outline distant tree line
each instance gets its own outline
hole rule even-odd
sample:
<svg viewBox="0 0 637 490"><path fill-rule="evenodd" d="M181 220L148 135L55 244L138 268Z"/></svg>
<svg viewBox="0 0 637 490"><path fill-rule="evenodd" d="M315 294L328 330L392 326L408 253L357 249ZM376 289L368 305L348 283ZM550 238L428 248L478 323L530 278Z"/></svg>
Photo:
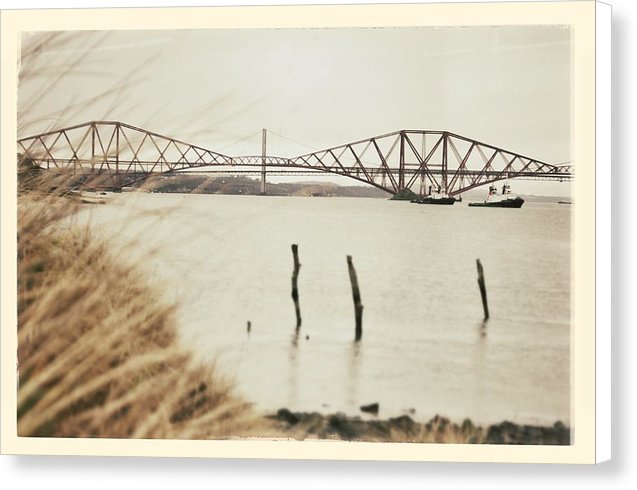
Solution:
<svg viewBox="0 0 637 490"><path fill-rule="evenodd" d="M167 193L191 193L245 195L258 195L260 191L260 180L242 176L226 176L220 177L185 175L173 175L152 177L140 185L152 192ZM370 186L343 186L328 182L324 183L316 182L305 182L289 183L268 183L266 192L270 195L329 197L356 197L389 198L388 194L381 190Z"/></svg>

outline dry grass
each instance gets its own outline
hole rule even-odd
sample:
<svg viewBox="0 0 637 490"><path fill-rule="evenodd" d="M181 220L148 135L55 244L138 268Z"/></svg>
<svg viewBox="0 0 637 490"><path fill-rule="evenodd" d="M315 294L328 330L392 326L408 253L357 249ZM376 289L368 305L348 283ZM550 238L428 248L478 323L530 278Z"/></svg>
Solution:
<svg viewBox="0 0 637 490"><path fill-rule="evenodd" d="M264 423L245 402L234 396L230 386L213 367L195 363L188 350L179 345L175 308L162 303L141 274L117 259L107 245L91 235L88 226L70 225L69 216L76 212L78 206L70 191L74 185L72 172L40 171L33 162L23 160L19 163L18 232L18 361L17 414L18 436L145 438L175 438L186 439L223 438L259 433ZM54 118L51 128L73 120L76 113L84 107L109 100L116 106L134 77L127 74L106 91L53 114L38 115L38 106L54 86L67 83L72 75L95 69L86 57L103 41L105 34L88 33L84 36L86 49L77 54L71 49L68 56L55 57L56 49L71 47L78 34L47 33L37 36L23 36L20 72L19 128L25 132L33 124Z"/></svg>
<svg viewBox="0 0 637 490"><path fill-rule="evenodd" d="M246 403L233 396L229 386L209 366L195 365L189 353L178 344L174 308L162 304L137 271L119 263L109 252L107 245L97 242L86 227L68 227L65 218L75 211L76 204L63 197L31 193L18 199L18 349L19 371L18 404L18 435L25 436L144 438L180 438L184 439L223 438L257 432L261 423Z"/></svg>

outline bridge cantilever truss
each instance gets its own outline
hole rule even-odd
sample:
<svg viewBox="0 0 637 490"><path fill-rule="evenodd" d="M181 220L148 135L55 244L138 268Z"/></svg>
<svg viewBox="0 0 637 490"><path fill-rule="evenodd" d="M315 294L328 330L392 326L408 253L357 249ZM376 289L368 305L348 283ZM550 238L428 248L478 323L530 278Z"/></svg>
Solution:
<svg viewBox="0 0 637 490"><path fill-rule="evenodd" d="M27 158L43 169L68 169L85 183L90 176L100 176L110 187L122 187L158 174L167 174L208 167L229 173L242 169L259 168L263 173L268 169L325 172L348 177L369 184L393 194L419 185L421 195L435 189L453 196L473 188L507 178L570 180L573 176L572 166L551 164L447 131L401 130L290 158L264 155L230 156L117 121L95 121L24 138L18 140L18 151L23 159Z"/></svg>

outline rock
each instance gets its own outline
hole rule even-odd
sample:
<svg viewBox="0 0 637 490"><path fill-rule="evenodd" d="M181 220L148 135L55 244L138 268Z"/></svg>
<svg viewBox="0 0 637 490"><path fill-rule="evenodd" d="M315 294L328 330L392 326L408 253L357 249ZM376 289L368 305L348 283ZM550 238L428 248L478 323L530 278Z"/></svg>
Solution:
<svg viewBox="0 0 637 490"><path fill-rule="evenodd" d="M329 416L328 420L328 424L325 431L327 435L336 435L342 438L352 440L360 437L361 434L365 431L366 425L363 421L358 418L349 418L344 414L339 412L339 413Z"/></svg>
<svg viewBox="0 0 637 490"><path fill-rule="evenodd" d="M373 432L375 436L383 438L388 438L390 435L391 429L388 421L372 420L368 422L368 426L373 429Z"/></svg>
<svg viewBox="0 0 637 490"><path fill-rule="evenodd" d="M428 433L429 438L441 443L457 441L459 436L468 443L542 445L570 445L570 428L561 422L557 422L551 426L520 425L507 421L484 428L475 426L473 422L467 418L459 425L451 422L446 418L438 415L423 425L413 420L408 414L385 420L364 420L358 416L350 417L343 413L326 415L316 412L293 412L286 408L282 408L267 417L278 422L282 430L289 430L292 437L302 440L309 436L317 437L322 439L406 441L420 439L424 432ZM195 392L207 390L205 385L197 388ZM377 403L370 406L378 406Z"/></svg>
<svg viewBox="0 0 637 490"><path fill-rule="evenodd" d="M322 415L317 412L310 413L304 413L300 414L300 424L303 428L308 434L317 434L321 432L325 425L325 419Z"/></svg>
<svg viewBox="0 0 637 490"><path fill-rule="evenodd" d="M541 444L545 441L545 436L541 428L533 426L526 425L521 428L521 437L514 442L524 444Z"/></svg>
<svg viewBox="0 0 637 490"><path fill-rule="evenodd" d="M566 445L570 444L570 430L563 424L559 422L550 427L527 425L522 426L506 421L498 425L493 425L488 428L487 436L485 442L488 444L512 444L535 445Z"/></svg>
<svg viewBox="0 0 637 490"><path fill-rule="evenodd" d="M291 425L294 425L298 423L300 419L300 417L286 408L282 408L277 411L277 419L284 421Z"/></svg>
<svg viewBox="0 0 637 490"><path fill-rule="evenodd" d="M558 432L560 432L564 431L568 432L568 428L560 421L557 421L553 426L554 430Z"/></svg>
<svg viewBox="0 0 637 490"><path fill-rule="evenodd" d="M392 428L396 429L408 434L414 434L418 432L417 428L418 424L410 417L408 415L404 415L399 417L394 418L390 418L388 422Z"/></svg>
<svg viewBox="0 0 637 490"><path fill-rule="evenodd" d="M449 424L449 419L442 417L439 419L438 426L438 432L440 433L444 432L447 427Z"/></svg>
<svg viewBox="0 0 637 490"><path fill-rule="evenodd" d="M516 444L518 443L518 434L520 430L519 426L509 421L505 421L500 424L500 429L503 435L505 443Z"/></svg>
<svg viewBox="0 0 637 490"><path fill-rule="evenodd" d="M557 444L564 445L570 445L570 429L566 426L560 421L559 421L554 424L553 429L555 433Z"/></svg>
<svg viewBox="0 0 637 490"><path fill-rule="evenodd" d="M487 435L485 441L486 444L504 444L504 437L500 428L498 425L493 425L488 428Z"/></svg>
<svg viewBox="0 0 637 490"><path fill-rule="evenodd" d="M379 411L379 403L374 403L366 405L360 406L360 410L367 413L371 413L377 415Z"/></svg>
<svg viewBox="0 0 637 490"><path fill-rule="evenodd" d="M461 429L462 434L466 436L470 435L471 433L475 431L475 427L471 420L467 418L465 418L462 424Z"/></svg>

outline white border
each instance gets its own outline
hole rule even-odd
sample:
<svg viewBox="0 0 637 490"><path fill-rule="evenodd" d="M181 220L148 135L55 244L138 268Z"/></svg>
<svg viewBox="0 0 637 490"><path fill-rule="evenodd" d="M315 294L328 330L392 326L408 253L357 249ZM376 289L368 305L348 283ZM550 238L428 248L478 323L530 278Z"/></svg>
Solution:
<svg viewBox="0 0 637 490"><path fill-rule="evenodd" d="M595 388L596 406L596 451L595 460L597 464L611 459L611 283L611 173L612 169L611 160L611 20L612 10L611 6L597 1L595 14L596 30L596 52L595 56L596 84L596 147L595 151L596 159L596 323L596 384Z"/></svg>

